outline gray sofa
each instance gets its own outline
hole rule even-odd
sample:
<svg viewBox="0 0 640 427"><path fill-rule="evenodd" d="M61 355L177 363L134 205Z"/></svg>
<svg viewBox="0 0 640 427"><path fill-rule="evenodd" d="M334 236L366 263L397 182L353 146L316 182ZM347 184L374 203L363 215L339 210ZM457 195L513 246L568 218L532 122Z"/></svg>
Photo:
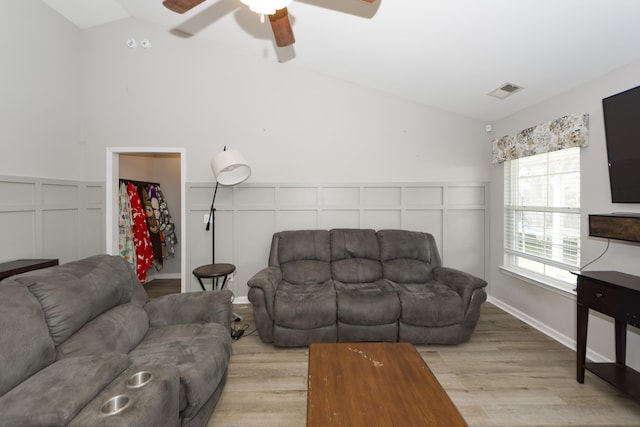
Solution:
<svg viewBox="0 0 640 427"><path fill-rule="evenodd" d="M10 277L0 283L0 426L205 426L224 388L231 351L230 327L231 311L231 291L219 291L169 295L148 301L146 293L127 262L119 257L100 255L58 266Z"/></svg>
<svg viewBox="0 0 640 427"><path fill-rule="evenodd" d="M334 229L330 230L303 230L277 232L272 239L268 266L257 273L248 282L249 290L248 297L252 304L257 328L262 340L280 346L305 346L314 342L353 341L405 341L417 344L455 344L468 341L478 321L482 304L486 299L486 281L470 274L443 266L433 236L427 233L397 230Z"/></svg>

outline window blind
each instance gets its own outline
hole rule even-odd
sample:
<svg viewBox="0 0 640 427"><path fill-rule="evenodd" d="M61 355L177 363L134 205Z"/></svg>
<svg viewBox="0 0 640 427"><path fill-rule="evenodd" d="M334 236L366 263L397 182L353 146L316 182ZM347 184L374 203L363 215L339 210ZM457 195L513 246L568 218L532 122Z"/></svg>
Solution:
<svg viewBox="0 0 640 427"><path fill-rule="evenodd" d="M505 218L504 241L505 253L512 259L509 264L556 277L580 266L580 148L576 147L517 159L505 162L504 172L505 192L504 197Z"/></svg>

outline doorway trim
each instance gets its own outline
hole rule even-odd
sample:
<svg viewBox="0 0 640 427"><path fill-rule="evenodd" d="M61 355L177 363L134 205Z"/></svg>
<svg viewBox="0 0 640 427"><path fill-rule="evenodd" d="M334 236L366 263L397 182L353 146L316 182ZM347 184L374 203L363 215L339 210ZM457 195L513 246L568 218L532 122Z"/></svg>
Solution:
<svg viewBox="0 0 640 427"><path fill-rule="evenodd" d="M105 226L106 236L106 253L112 255L119 255L118 240L119 229L118 224L119 155L122 153L133 154L151 154L155 153L170 154L178 154L180 158L180 184L181 192L180 209L182 221L179 242L181 242L180 246L181 266L180 264L181 290L183 294L186 290L187 277L186 272L186 227L184 226L186 217L186 148L158 147L107 147L106 184L106 195L105 214L106 222Z"/></svg>

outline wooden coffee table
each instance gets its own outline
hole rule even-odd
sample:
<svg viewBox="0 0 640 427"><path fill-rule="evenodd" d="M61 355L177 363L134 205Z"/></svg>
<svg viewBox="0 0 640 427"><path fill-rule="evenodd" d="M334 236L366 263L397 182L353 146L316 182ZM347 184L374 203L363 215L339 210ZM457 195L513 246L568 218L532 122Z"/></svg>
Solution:
<svg viewBox="0 0 640 427"><path fill-rule="evenodd" d="M309 348L307 427L346 426L355 427L396 426L468 426L458 410L412 344L408 343L312 343Z"/></svg>

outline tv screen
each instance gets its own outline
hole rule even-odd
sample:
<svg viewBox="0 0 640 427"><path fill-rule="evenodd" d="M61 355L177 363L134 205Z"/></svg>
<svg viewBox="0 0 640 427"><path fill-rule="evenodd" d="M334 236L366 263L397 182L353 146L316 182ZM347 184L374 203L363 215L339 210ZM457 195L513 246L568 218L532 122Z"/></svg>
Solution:
<svg viewBox="0 0 640 427"><path fill-rule="evenodd" d="M640 203L640 86L603 99L603 108L611 194L612 203Z"/></svg>

